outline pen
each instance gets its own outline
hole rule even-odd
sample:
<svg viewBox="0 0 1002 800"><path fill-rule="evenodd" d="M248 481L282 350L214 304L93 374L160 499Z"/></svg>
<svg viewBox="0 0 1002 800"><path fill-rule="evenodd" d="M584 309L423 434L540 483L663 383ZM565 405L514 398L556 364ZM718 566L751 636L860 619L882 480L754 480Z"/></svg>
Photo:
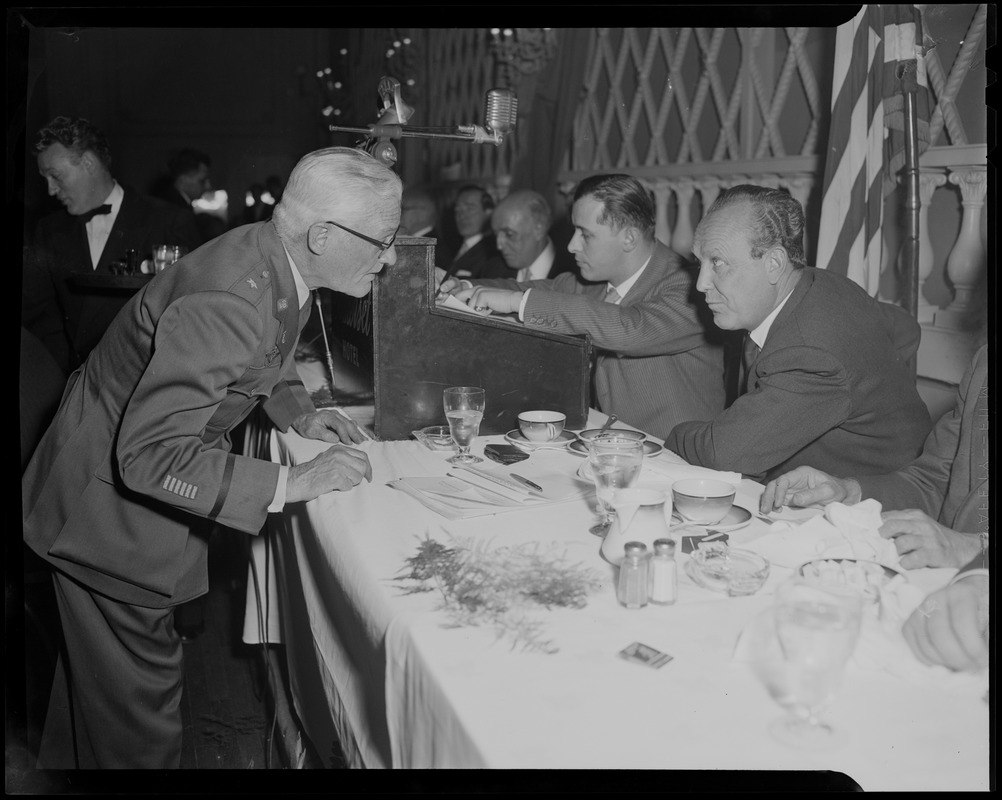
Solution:
<svg viewBox="0 0 1002 800"><path fill-rule="evenodd" d="M543 491L542 487L535 483L520 475L514 473L510 473L511 477L521 483L538 492L542 493Z"/></svg>

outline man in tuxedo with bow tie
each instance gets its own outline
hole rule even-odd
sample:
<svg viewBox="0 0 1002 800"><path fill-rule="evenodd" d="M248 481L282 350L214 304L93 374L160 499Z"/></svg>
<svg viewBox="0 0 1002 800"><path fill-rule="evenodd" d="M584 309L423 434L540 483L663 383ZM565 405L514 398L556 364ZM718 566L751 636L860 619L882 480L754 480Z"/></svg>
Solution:
<svg viewBox="0 0 1002 800"><path fill-rule="evenodd" d="M302 157L271 220L232 229L155 277L128 302L81 368L71 376L57 416L38 445L21 482L24 542L52 567L63 638L39 754L39 768L172 768L181 762L182 641L174 625L174 608L207 592L207 535L216 524L256 535L270 512L372 479L366 453L350 446L365 439L356 425L332 409L317 411L297 374L293 353L310 311L311 291L322 287L356 297L368 295L376 272L396 261L394 242L399 223L401 183L395 174L363 151L331 147ZM290 467L232 453L230 434L259 404L278 428L333 444L313 460Z"/></svg>
<svg viewBox="0 0 1002 800"><path fill-rule="evenodd" d="M73 280L75 274L111 274L111 264L125 261L130 250L136 251L138 261L151 257L154 243L178 244L192 250L202 242L192 215L161 200L148 197L118 183L111 173L112 156L105 135L87 120L58 117L38 131L34 145L40 174L46 181L49 195L55 197L65 208L41 219L24 253L22 296L22 324L42 340L64 371L69 372L81 364L128 298L120 293L82 290Z"/></svg>

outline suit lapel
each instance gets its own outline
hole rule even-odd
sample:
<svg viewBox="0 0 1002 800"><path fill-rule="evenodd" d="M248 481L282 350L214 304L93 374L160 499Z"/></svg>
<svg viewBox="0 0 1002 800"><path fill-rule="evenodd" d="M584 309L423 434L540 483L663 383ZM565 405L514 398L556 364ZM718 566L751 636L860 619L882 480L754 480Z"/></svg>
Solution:
<svg viewBox="0 0 1002 800"><path fill-rule="evenodd" d="M668 248L660 242L656 241L654 250L651 256L649 264L621 301L619 305L631 305L646 296L647 292L660 280L666 268L668 259Z"/></svg>
<svg viewBox="0 0 1002 800"><path fill-rule="evenodd" d="M300 331L300 307L295 282L286 252L272 224L268 223L262 232L263 248L272 273L272 314L279 324L276 344L283 362L288 358L298 339ZM308 315L312 299L308 299L305 313Z"/></svg>

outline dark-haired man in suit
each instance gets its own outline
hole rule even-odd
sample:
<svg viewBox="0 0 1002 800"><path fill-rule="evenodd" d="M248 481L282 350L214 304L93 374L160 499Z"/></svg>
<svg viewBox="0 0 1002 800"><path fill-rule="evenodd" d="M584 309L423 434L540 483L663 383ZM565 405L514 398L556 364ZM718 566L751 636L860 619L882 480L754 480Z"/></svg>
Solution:
<svg viewBox="0 0 1002 800"><path fill-rule="evenodd" d="M486 278L507 277L509 273L507 265L498 250L494 234L490 227L490 219L494 209L494 200L484 188L471 184L461 188L457 194L454 211L456 225L461 241L455 257L446 269L449 275L461 278Z"/></svg>
<svg viewBox="0 0 1002 800"><path fill-rule="evenodd" d="M575 231L568 248L581 270L542 280L482 280L462 283L452 277L442 281L440 288L473 306L487 307L498 313L517 313L527 327L567 334L588 334L598 349L594 373L594 400L599 409L659 437L679 422L715 414L724 408L723 348L710 337L714 331L695 292L693 277L680 256L655 238L655 208L649 190L633 176L614 174L587 177L576 188L571 215Z"/></svg>
<svg viewBox="0 0 1002 800"><path fill-rule="evenodd" d="M79 366L95 346L127 299L127 295L83 290L72 280L75 274L111 274L112 263L126 260L129 250L135 250L140 261L151 257L154 243L178 244L193 250L201 241L191 215L161 200L148 197L118 183L111 174L111 155L105 135L87 120L57 117L39 131L35 141L39 171L52 195L65 207L40 220L25 253L22 302L22 324L39 337L67 373Z"/></svg>

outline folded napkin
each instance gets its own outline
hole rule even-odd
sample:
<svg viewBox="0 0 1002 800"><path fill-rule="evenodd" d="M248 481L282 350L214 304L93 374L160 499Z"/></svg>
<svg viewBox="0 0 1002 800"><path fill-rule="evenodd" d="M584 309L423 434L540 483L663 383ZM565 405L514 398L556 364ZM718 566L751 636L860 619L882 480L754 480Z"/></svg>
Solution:
<svg viewBox="0 0 1002 800"><path fill-rule="evenodd" d="M738 486L741 481L741 474L734 472L720 471L682 463L678 463L665 459L645 459L642 470L642 477L652 477L665 478L671 481L699 478L721 480Z"/></svg>
<svg viewBox="0 0 1002 800"><path fill-rule="evenodd" d="M771 563L793 569L810 560L821 558L854 558L874 561L894 568L898 568L899 558L893 541L880 537L881 507L880 502L870 499L851 507L837 502L827 506L823 517L816 516L797 526L773 526L769 533L744 545L767 558Z"/></svg>

